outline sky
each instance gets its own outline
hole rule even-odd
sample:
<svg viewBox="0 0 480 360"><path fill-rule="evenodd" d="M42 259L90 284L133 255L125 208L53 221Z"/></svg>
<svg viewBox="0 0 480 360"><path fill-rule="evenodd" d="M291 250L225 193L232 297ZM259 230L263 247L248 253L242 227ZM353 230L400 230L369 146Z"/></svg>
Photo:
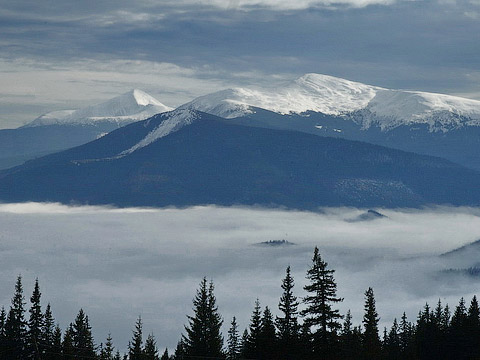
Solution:
<svg viewBox="0 0 480 360"><path fill-rule="evenodd" d="M295 0L149 0L131 1L119 0L75 1L71 0L17 1L0 0L0 128L18 127L49 111L76 108L101 102L137 87L148 92L167 105L175 107L198 96L232 86L255 86L289 81L309 72L325 74L385 87L445 93L480 99L480 2L476 0Z"/></svg>
<svg viewBox="0 0 480 360"><path fill-rule="evenodd" d="M269 306L274 315L279 315L278 302L282 292L280 287L286 268L290 264L295 281L294 294L300 299L306 295L302 288L308 283L304 276L310 266L314 247L318 246L322 257L335 272L338 294L344 301L337 306L343 315L351 309L354 325L361 325L365 290L373 286L381 326L391 327L394 318L400 318L404 310L412 322L426 302L433 306L439 299L454 309L462 295L468 303L478 290L479 279L444 271L450 269L463 269L476 265L480 254L479 246L464 253L443 257L439 255L480 239L480 208L439 207L420 209L376 209L388 217L367 221L356 221L365 210L350 208L326 208L316 213L256 208L202 206L183 209L152 209L95 207L91 206L71 207L58 204L25 203L21 204L0 204L0 304L8 310L17 275L22 274L26 301L30 298L35 278L39 280L43 309L50 301L54 317L64 330L82 307L89 317L97 345L111 333L115 344L122 352L127 348L137 316L142 316L145 334L154 333L160 349L175 347L187 322L187 315L192 315L192 300L203 276L214 282L219 311L224 320L224 335L233 316L237 317L241 332L247 326L257 297L262 307ZM258 246L262 241L286 239L295 245L280 247Z"/></svg>

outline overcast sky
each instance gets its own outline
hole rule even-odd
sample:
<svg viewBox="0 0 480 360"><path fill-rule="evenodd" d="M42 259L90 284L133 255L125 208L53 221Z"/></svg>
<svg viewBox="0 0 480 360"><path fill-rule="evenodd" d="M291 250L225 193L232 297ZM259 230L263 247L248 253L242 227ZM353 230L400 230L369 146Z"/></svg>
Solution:
<svg viewBox="0 0 480 360"><path fill-rule="evenodd" d="M145 0L138 1L112 0L81 1L65 0L31 1L27 0L0 0L0 128L15 127L51 110L75 108L105 100L137 87L149 92L167 105L176 106L200 95L231 86L290 80L310 71L391 88L412 89L456 94L480 100L480 2L476 0L439 0L417 1L381 0Z"/></svg>
<svg viewBox="0 0 480 360"><path fill-rule="evenodd" d="M259 298L262 306L268 305L276 316L281 292L280 284L287 266L291 265L296 284L295 293L299 298L304 297L305 274L310 265L314 246L318 246L323 257L335 271L339 295L346 300L338 306L343 314L350 308L356 325L361 323L365 290L370 286L374 288L382 326L391 326L394 317L400 317L404 310L412 322L427 300L432 305L440 299L454 308L462 295L469 301L478 290L479 279L453 274L446 276L441 270L467 268L478 263L480 249L448 258L439 258L438 255L480 239L480 210L465 208L439 208L419 210L378 210L389 217L366 222L352 221L365 210L325 208L323 213L241 208L197 207L186 209L113 209L98 207L70 207L53 204L0 204L0 305L9 308L17 274L23 274L26 301L32 292L34 279L39 277L43 306L50 301L54 315L63 329L73 320L80 307L89 315L97 342L102 342L110 331L115 343L122 350L126 349L136 319L140 314L144 320L146 334L154 332L160 347L174 348L191 312L193 296L203 276L214 281L219 309L227 324L236 315L242 331L248 324L255 299ZM275 239L286 239L297 245L277 248L255 246L256 243Z"/></svg>

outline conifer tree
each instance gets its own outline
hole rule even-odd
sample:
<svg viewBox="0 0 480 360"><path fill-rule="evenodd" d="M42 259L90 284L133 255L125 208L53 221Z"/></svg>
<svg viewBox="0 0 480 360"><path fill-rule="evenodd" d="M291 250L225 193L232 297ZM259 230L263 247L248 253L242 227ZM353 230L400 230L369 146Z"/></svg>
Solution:
<svg viewBox="0 0 480 360"><path fill-rule="evenodd" d="M142 359L143 351L143 341L142 328L143 328L141 316L139 316L136 322L135 326L135 330L133 330L133 335L131 343L129 345L129 360L140 360Z"/></svg>
<svg viewBox="0 0 480 360"><path fill-rule="evenodd" d="M446 304L443 311L442 323L442 327L446 330L445 331L450 327L451 315L450 309L448 304Z"/></svg>
<svg viewBox="0 0 480 360"><path fill-rule="evenodd" d="M386 349L388 341L388 336L387 327L384 327L383 334L383 336L381 340L381 352L385 352L384 350Z"/></svg>
<svg viewBox="0 0 480 360"><path fill-rule="evenodd" d="M260 304L258 297L255 302L254 309L250 321L248 336L246 342L244 342L244 357L254 359L259 356L260 339L261 327L261 316L262 316Z"/></svg>
<svg viewBox="0 0 480 360"><path fill-rule="evenodd" d="M451 320L451 324L452 328L458 327L459 329L466 323L467 317L467 311L464 298L462 297L459 302L459 304L456 308Z"/></svg>
<svg viewBox="0 0 480 360"><path fill-rule="evenodd" d="M77 358L84 359L90 359L96 355L95 348L94 340L93 339L91 326L90 326L88 317L82 309L80 309L74 322L72 328L72 341L75 354Z"/></svg>
<svg viewBox="0 0 480 360"><path fill-rule="evenodd" d="M34 290L30 299L31 307L29 311L30 317L28 323L27 340L28 358L35 359L41 359L43 338L42 337L42 329L44 325L44 316L41 309L40 301L41 295L39 287L38 278L37 278L34 286Z"/></svg>
<svg viewBox="0 0 480 360"><path fill-rule="evenodd" d="M395 318L392 326L388 334L387 340L385 346L385 354L388 359L394 360L398 360L402 359L401 355L400 336L400 328L398 324L397 319Z"/></svg>
<svg viewBox="0 0 480 360"><path fill-rule="evenodd" d="M415 337L416 337L417 349L417 354L422 357L428 359L440 359L444 356L445 350L445 343L446 329L444 326L442 319L444 311L440 300L439 300L434 311L430 311L430 307L426 304L423 311L421 313L417 325Z"/></svg>
<svg viewBox="0 0 480 360"><path fill-rule="evenodd" d="M467 318L467 331L470 351L469 356L473 357L477 354L480 354L480 311L478 302L476 296L474 296L471 301L468 311Z"/></svg>
<svg viewBox="0 0 480 360"><path fill-rule="evenodd" d="M6 337L5 333L6 317L6 313L4 308L3 305L0 311L0 352L4 353L6 346Z"/></svg>
<svg viewBox="0 0 480 360"><path fill-rule="evenodd" d="M344 322L342 328L341 334L344 335L348 335L352 334L353 330L352 317L351 312L352 311L348 310L346 315L344 319Z"/></svg>
<svg viewBox="0 0 480 360"><path fill-rule="evenodd" d="M53 332L51 346L49 346L45 345L44 350L46 355L47 354L48 355L47 359L52 360L58 360L62 359L62 332L58 324L54 329Z"/></svg>
<svg viewBox="0 0 480 360"><path fill-rule="evenodd" d="M45 312L43 316L43 323L41 329L41 348L45 350L51 348L54 344L55 321L52 313L50 303L48 303Z"/></svg>
<svg viewBox="0 0 480 360"><path fill-rule="evenodd" d="M344 321L340 335L340 358L343 360L357 360L361 351L361 333L357 327L353 327L351 311L348 310L345 316Z"/></svg>
<svg viewBox="0 0 480 360"><path fill-rule="evenodd" d="M351 348L350 344L350 340L353 333L352 322L352 317L351 312L352 311L348 310L346 315L345 316L340 336L341 350L341 357L344 359L352 359L353 354L350 353Z"/></svg>
<svg viewBox="0 0 480 360"><path fill-rule="evenodd" d="M439 299L432 315L433 330L434 332L432 342L436 344L435 347L437 348L439 359L445 352L445 340L447 333L448 327L444 324L443 319L443 314L444 310L440 299ZM431 354L434 355L436 354Z"/></svg>
<svg viewBox="0 0 480 360"><path fill-rule="evenodd" d="M259 337L259 359L276 359L276 334L275 327L272 314L268 306L266 306L263 315L261 322L261 327Z"/></svg>
<svg viewBox="0 0 480 360"><path fill-rule="evenodd" d="M365 305L364 307L365 311L363 321L364 328L363 339L363 350L364 358L370 360L379 359L381 355L381 345L378 332L378 328L379 318L376 309L374 294L372 288L369 288L365 293Z"/></svg>
<svg viewBox="0 0 480 360"><path fill-rule="evenodd" d="M77 358L77 355L76 350L74 344L73 335L74 331L73 328L73 324L70 324L68 328L66 330L63 338L62 345L62 352L63 356L62 358L66 360L72 360Z"/></svg>
<svg viewBox="0 0 480 360"><path fill-rule="evenodd" d="M114 360L122 360L122 358L119 350L117 350L114 357ZM126 355L125 356L126 358Z"/></svg>
<svg viewBox="0 0 480 360"><path fill-rule="evenodd" d="M168 348L166 348L163 354L160 359L161 360L170 360L170 357L168 352Z"/></svg>
<svg viewBox="0 0 480 360"><path fill-rule="evenodd" d="M401 318L399 326L399 334L400 350L402 359L411 359L413 355L413 350L412 345L413 341L412 336L413 338L413 332L412 325L407 319L406 313L404 312Z"/></svg>
<svg viewBox="0 0 480 360"><path fill-rule="evenodd" d="M185 344L182 337L178 343L177 344L174 355L174 359L177 360L183 360L185 355L186 355L185 350Z"/></svg>
<svg viewBox="0 0 480 360"><path fill-rule="evenodd" d="M240 358L247 358L247 354L248 350L247 348L248 344L248 340L249 336L248 331L247 329L244 329L244 331L242 335L240 347L241 349L240 354Z"/></svg>
<svg viewBox="0 0 480 360"><path fill-rule="evenodd" d="M113 340L110 333L109 333L107 337L106 342L104 346L102 346L100 353L100 360L113 360L114 358L114 351Z"/></svg>
<svg viewBox="0 0 480 360"><path fill-rule="evenodd" d="M159 360L158 353L158 351L155 338L154 338L153 334L149 334L145 342L145 345L143 353L144 353L143 359L148 360Z"/></svg>
<svg viewBox="0 0 480 360"><path fill-rule="evenodd" d="M5 323L5 335L8 348L6 352L7 358L14 359L25 359L27 354L26 349L26 335L27 331L26 326L26 321L24 316L25 312L25 299L23 293L22 278L20 274L16 280L14 297L12 299L12 304Z"/></svg>
<svg viewBox="0 0 480 360"><path fill-rule="evenodd" d="M439 299L435 308L433 315L432 321L434 321L438 326L440 329L442 326L443 309L442 304L440 299Z"/></svg>
<svg viewBox="0 0 480 360"><path fill-rule="evenodd" d="M313 336L313 348L314 356L319 359L332 357L336 350L337 331L342 327L338 321L342 317L337 309L333 309L333 304L343 301L343 299L337 297L336 293L337 289L337 285L333 276L334 270L328 269L328 264L322 260L317 247L315 247L312 266L307 272L306 278L311 282L303 288L309 293L303 300L306 307L301 313L304 318L305 325L309 327Z"/></svg>
<svg viewBox="0 0 480 360"><path fill-rule="evenodd" d="M228 330L227 347L227 351L226 355L227 360L236 360L239 358L240 354L240 342L237 322L236 321L236 317L234 316L231 323L230 329Z"/></svg>
<svg viewBox="0 0 480 360"><path fill-rule="evenodd" d="M468 352L467 350L469 346L468 342L469 342L467 329L468 325L468 316L464 298L462 297L451 318L449 330L447 338L447 353L449 358L464 359L468 358Z"/></svg>
<svg viewBox="0 0 480 360"><path fill-rule="evenodd" d="M417 318L417 322L415 330L415 342L416 352L418 356L422 359L431 351L430 341L431 333L431 319L430 308L427 302L424 307L423 311L420 311Z"/></svg>
<svg viewBox="0 0 480 360"><path fill-rule="evenodd" d="M187 356L219 357L223 357L223 339L221 333L221 328L223 321L218 311L214 294L214 287L212 282L208 283L204 277L193 301L194 309L194 316L188 316L189 321L189 325L185 326L186 334L183 338L185 347L185 352Z"/></svg>
<svg viewBox="0 0 480 360"><path fill-rule="evenodd" d="M294 280L291 274L290 266L288 266L286 270L286 275L282 282L281 288L283 289L283 293L280 299L279 308L284 315L280 317L276 316L276 324L278 331L278 341L282 358L287 360L291 359L298 358L298 354L299 328L297 316L298 314L298 303L297 298L293 295Z"/></svg>

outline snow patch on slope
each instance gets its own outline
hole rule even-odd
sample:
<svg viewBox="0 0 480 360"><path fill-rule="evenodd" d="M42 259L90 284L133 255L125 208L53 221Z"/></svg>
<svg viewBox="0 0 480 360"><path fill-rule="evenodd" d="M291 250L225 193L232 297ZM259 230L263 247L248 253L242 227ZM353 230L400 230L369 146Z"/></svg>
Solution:
<svg viewBox="0 0 480 360"><path fill-rule="evenodd" d="M163 104L148 94L140 90L136 89L127 93L100 104L76 110L55 111L41 116L26 126L29 127L37 126L74 124L79 125L93 124L104 121L111 122L115 122L121 125L146 119L156 114L172 110L173 109Z"/></svg>
<svg viewBox="0 0 480 360"><path fill-rule="evenodd" d="M175 110L168 113L164 114L165 118L155 129L150 132L139 142L130 148L120 153L118 156L121 157L128 155L139 149L149 145L159 139L179 130L185 126L192 124L196 120L200 117L198 113L194 111L188 110Z"/></svg>

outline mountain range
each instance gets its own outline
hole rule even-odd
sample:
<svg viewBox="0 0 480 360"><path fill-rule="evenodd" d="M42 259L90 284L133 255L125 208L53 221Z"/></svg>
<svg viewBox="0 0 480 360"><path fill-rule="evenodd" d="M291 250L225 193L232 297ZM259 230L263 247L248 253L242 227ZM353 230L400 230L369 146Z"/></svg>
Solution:
<svg viewBox="0 0 480 360"><path fill-rule="evenodd" d="M18 165L26 159L31 159L22 165L0 172L0 201L52 201L131 206L186 206L199 204L285 206L289 208L315 209L321 206L420 206L431 204L480 205L480 156L477 150L480 142L480 102L447 95L386 89L319 74L309 74L278 88L238 88L225 90L197 98L173 111L146 93L135 90L101 104L74 111L68 110L43 115L24 127L0 132L2 159ZM45 152L54 154L34 159Z"/></svg>
<svg viewBox="0 0 480 360"><path fill-rule="evenodd" d="M320 113L327 115L347 117L358 112L365 113L359 124L365 129L377 124L383 130L389 130L401 125L418 124L428 124L432 131L447 131L454 125L458 126L469 125L480 126L480 101L447 95L415 91L393 90L364 84L330 76L318 74L307 74L280 87L259 89L239 88L228 89L202 96L180 107L183 108L192 108L226 118L234 118L244 116L255 112L255 108L260 108L284 115L289 114L301 114L308 111ZM462 122L461 118L469 118L467 122Z"/></svg>
<svg viewBox="0 0 480 360"><path fill-rule="evenodd" d="M394 90L368 85L330 76L317 74L308 74L276 88L233 88L202 96L180 107L194 109L220 116L239 124L307 132L318 135L357 140L418 153L442 157L474 169L480 170L480 154L477 150L480 143L480 101L447 95L416 91Z"/></svg>
<svg viewBox="0 0 480 360"><path fill-rule="evenodd" d="M21 164L25 161L51 153L83 144L102 136L111 131L127 124L148 118L155 114L173 109L164 105L154 98L141 90L136 89L100 104L76 110L69 110L55 111L41 116L24 126L16 129L8 129L0 130L0 170Z"/></svg>
<svg viewBox="0 0 480 360"><path fill-rule="evenodd" d="M419 155L356 141L325 137L299 132L238 125L226 119L194 110L179 109L174 111L156 115L146 120L127 125L85 145L37 159L0 173L0 200L9 202L28 201L58 201L66 203L112 204L122 206L185 206L205 204L281 206L300 209L316 209L320 206L419 206L430 204L480 205L480 173L439 158Z"/></svg>

